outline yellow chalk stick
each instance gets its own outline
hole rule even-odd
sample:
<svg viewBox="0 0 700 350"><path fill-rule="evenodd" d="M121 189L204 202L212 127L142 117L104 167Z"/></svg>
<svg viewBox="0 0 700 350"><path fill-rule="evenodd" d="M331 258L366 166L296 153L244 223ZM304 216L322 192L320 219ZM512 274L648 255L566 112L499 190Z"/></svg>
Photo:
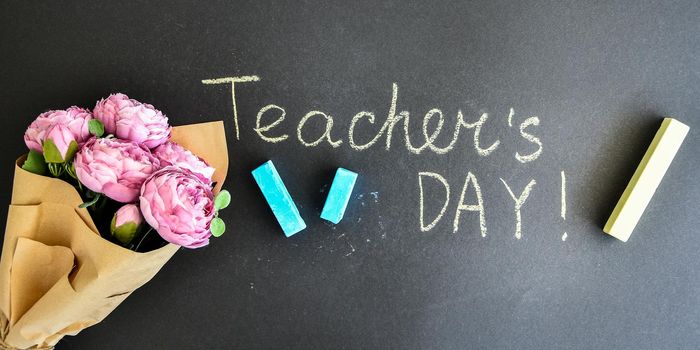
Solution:
<svg viewBox="0 0 700 350"><path fill-rule="evenodd" d="M688 126L672 118L664 118L660 127L622 195L604 227L603 231L624 242L628 240L676 154L689 130Z"/></svg>

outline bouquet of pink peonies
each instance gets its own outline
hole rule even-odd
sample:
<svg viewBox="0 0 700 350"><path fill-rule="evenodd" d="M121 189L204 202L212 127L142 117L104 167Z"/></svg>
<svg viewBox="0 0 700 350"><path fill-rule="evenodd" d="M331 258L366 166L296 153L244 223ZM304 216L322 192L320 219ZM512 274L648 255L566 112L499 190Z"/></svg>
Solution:
<svg viewBox="0 0 700 350"><path fill-rule="evenodd" d="M99 101L92 111L77 107L42 113L27 129L24 139L30 151L17 162L0 266L0 349L35 349L52 348L64 335L72 335L102 320L136 289L150 280L180 247L195 248L206 246L211 238L222 235L226 226L218 215L230 202L230 194L221 188L227 172L228 162L226 140L222 122L217 122L171 127L166 116L152 106L129 98L123 94L114 94Z"/></svg>

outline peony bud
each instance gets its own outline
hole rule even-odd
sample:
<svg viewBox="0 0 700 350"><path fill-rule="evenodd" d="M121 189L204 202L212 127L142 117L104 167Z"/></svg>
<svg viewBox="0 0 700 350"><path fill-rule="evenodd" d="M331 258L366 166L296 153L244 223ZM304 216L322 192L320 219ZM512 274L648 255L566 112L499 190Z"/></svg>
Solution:
<svg viewBox="0 0 700 350"><path fill-rule="evenodd" d="M121 207L115 214L111 222L111 234L120 242L125 245L129 244L133 239L143 223L143 218L139 209L135 204L128 204Z"/></svg>
<svg viewBox="0 0 700 350"><path fill-rule="evenodd" d="M63 163L73 158L78 149L78 144L74 135L68 127L60 124L56 124L49 130L43 143L43 152L46 162L51 163Z"/></svg>

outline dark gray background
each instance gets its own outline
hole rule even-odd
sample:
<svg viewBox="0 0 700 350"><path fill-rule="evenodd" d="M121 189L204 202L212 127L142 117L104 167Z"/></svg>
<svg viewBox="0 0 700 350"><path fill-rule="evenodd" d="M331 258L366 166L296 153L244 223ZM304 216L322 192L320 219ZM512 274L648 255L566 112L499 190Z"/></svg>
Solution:
<svg viewBox="0 0 700 350"><path fill-rule="evenodd" d="M654 349L697 348L700 341L700 266L698 161L700 116L700 4L696 1L590 1L308 2L218 1L155 3L53 1L48 4L3 1L0 5L0 134L2 141L0 203L9 202L14 158L25 151L21 133L41 111L77 105L92 107L97 99L117 90L159 107L177 124L225 119L231 163L227 185L235 202L224 214L229 230L204 250L181 250L151 282L136 292L103 322L61 342L57 349L400 348L464 349L531 348ZM485 145L499 138L502 146L487 158L477 156L467 131L450 155L409 154L398 126L389 152L379 144L361 153L348 148L346 134L352 116L363 109L376 112L378 124L385 120L393 81L399 85L398 109L411 111L413 135L417 139L423 114L436 106L446 112L446 134L451 133L457 108L472 122L482 111L492 114L482 137ZM601 228L665 115L673 115L690 125L691 131L628 244L602 234ZM292 238L285 239L248 172L267 159L273 159L310 227ZM418 171L436 171L448 179L454 193L446 215L433 231L420 232L418 218ZM355 170L361 175L345 219L335 228L317 218L325 196L321 190L339 165ZM346 144L335 150L324 144L309 150L295 140L296 123L313 108L335 116L334 135L342 136ZM459 233L451 230L456 202L467 171L476 174L484 195L489 236L480 238L476 214L463 213ZM540 116L542 126L530 129L541 138L545 148L540 159L522 166L512 156L533 148L504 123L509 107L515 108L517 124L530 114ZM287 119L276 131L290 134L290 140L275 145L261 141L253 130L258 109L270 102L286 107ZM235 141L228 86L202 86L201 79L256 74L263 80L237 88L242 139ZM523 209L523 239L515 240L512 201L498 178L502 177L519 192L533 177L537 183ZM559 218L559 171L568 172L568 218ZM426 195L430 210L438 210L440 194L437 189ZM367 140L375 129L365 122L358 135ZM376 203L368 194L380 192Z"/></svg>

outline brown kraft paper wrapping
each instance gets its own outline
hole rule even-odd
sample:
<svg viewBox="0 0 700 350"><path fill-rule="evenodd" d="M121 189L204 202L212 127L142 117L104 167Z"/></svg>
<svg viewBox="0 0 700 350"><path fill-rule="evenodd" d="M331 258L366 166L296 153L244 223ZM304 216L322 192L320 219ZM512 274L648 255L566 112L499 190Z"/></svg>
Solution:
<svg viewBox="0 0 700 350"><path fill-rule="evenodd" d="M101 238L87 210L78 208L83 201L72 185L61 180L34 174L21 169L23 157L18 160L15 171L11 204L9 208L0 267L0 349L52 348L63 336L76 334L82 330L101 321L135 290L150 280L175 253L180 248L172 243L151 252L139 253L126 249ZM174 127L171 139L205 160L216 169L212 180L216 182L215 194L221 189L228 169L228 156L223 121Z"/></svg>

